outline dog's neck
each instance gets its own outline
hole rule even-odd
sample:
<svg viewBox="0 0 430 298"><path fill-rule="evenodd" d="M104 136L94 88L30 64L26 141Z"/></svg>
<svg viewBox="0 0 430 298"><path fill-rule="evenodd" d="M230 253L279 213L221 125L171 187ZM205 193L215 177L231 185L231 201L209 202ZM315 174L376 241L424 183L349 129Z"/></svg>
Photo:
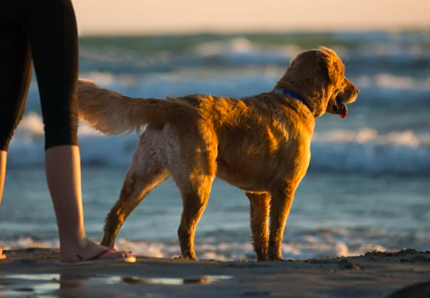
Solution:
<svg viewBox="0 0 430 298"><path fill-rule="evenodd" d="M288 89L280 88L275 88L274 90L273 88L273 93L279 94L283 94L295 99L303 103L310 111L313 115L313 109L310 104L306 101L307 100L295 92Z"/></svg>

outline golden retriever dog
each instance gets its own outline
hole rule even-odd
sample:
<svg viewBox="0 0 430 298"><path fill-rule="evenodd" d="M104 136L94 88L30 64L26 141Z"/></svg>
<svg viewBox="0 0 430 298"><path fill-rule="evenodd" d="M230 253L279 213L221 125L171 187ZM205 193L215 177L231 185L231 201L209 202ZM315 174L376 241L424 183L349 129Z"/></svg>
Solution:
<svg viewBox="0 0 430 298"><path fill-rule="evenodd" d="M295 191L307 171L311 157L310 146L316 119L326 112L344 117L348 114L346 104L354 102L358 94L358 88L345 77L345 66L333 50L322 47L318 49L301 52L292 60L285 74L276 84L273 90L252 96L238 99L199 94L165 99L127 97L113 91L100 88L91 81L79 80L79 114L81 119L88 122L95 128L105 134L120 134L137 130L141 135L118 200L107 216L102 244L113 247L117 235L125 220L151 190L171 176L179 189L183 202L183 210L178 232L179 242L183 258L197 260L194 245L195 230L208 202L213 180L217 176L228 183L243 190L250 201L251 225L253 245L258 261L273 261L282 260L281 245L287 218L293 201Z"/></svg>

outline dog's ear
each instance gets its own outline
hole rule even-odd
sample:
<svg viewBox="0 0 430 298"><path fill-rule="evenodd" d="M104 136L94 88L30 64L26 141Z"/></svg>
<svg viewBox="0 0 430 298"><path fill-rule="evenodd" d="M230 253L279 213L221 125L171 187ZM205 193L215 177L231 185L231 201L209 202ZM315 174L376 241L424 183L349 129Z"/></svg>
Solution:
<svg viewBox="0 0 430 298"><path fill-rule="evenodd" d="M334 51L328 48L324 47L319 47L318 54L320 58L319 62L320 62L321 71L322 76L324 76L328 79L328 83L336 87L340 86L344 82L345 76L345 69L344 65L340 59Z"/></svg>
<svg viewBox="0 0 430 298"><path fill-rule="evenodd" d="M291 75L290 78L294 80L295 79L303 81L307 81L311 80L313 82L307 82L314 84L313 79L316 78L317 74L321 72L319 69L322 65L321 61L321 56L318 51L314 50L309 51L301 52L296 57L291 60L290 65L288 71Z"/></svg>
<svg viewBox="0 0 430 298"><path fill-rule="evenodd" d="M301 52L296 57L291 60L289 69L292 73L291 79L297 78L310 84L320 85L321 84L325 86L330 85L337 86L343 83L344 75L344 66L342 62L334 51L325 47L318 48L320 49Z"/></svg>
<svg viewBox="0 0 430 298"><path fill-rule="evenodd" d="M338 73L338 68L336 58L336 56L333 57L330 49L324 48L305 51L300 53L290 61L290 66L287 71L288 81L297 85L305 86L308 88L312 86L318 88L326 86L336 80Z"/></svg>

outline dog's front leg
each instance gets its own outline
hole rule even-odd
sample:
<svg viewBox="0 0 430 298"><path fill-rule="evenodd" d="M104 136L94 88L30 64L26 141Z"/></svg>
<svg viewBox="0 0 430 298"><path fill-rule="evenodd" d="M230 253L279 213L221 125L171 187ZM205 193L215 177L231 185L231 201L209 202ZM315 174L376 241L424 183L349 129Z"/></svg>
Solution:
<svg viewBox="0 0 430 298"><path fill-rule="evenodd" d="M293 201L295 188L288 187L282 190L278 189L272 192L271 191L270 212L270 229L269 244L268 257L269 261L278 261L283 259L281 249L283 239L283 235L288 215Z"/></svg>
<svg viewBox="0 0 430 298"><path fill-rule="evenodd" d="M246 195L250 201L251 228L252 232L253 240L253 244L254 250L257 256L258 261L268 261L269 233L268 221L269 217L269 209L270 197L268 193L246 193Z"/></svg>

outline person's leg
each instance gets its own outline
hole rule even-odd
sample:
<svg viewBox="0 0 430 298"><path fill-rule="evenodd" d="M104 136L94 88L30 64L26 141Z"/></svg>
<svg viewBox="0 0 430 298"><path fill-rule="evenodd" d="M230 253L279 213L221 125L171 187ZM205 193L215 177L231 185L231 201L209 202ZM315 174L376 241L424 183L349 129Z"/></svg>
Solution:
<svg viewBox="0 0 430 298"><path fill-rule="evenodd" d="M0 153L0 205L3 192L6 171L7 151L3 150L1 150ZM0 249L0 260L4 259L7 257L3 254L3 250L1 246ZM1 211L1 207L0 209Z"/></svg>
<svg viewBox="0 0 430 298"><path fill-rule="evenodd" d="M65 262L74 262L91 258L107 248L107 247L99 245L90 240L86 236L84 226L81 190L81 175L79 146L64 145L50 148L46 151L46 171L48 184L55 210L59 232L60 242L60 261ZM100 257L104 259L118 258L132 255L124 252L110 252Z"/></svg>
<svg viewBox="0 0 430 298"><path fill-rule="evenodd" d="M31 79L31 56L30 51L25 33L22 27L6 16L4 11L5 7L0 7L0 40L1 44L0 49L0 89L1 93L0 98L0 204L2 199L4 185L6 172L7 150L14 131L20 120L24 111L28 87ZM5 259L2 249L0 246L0 259ZM3 2L2 5L7 5Z"/></svg>
<svg viewBox="0 0 430 298"><path fill-rule="evenodd" d="M80 158L77 137L77 90L78 68L78 40L75 16L70 0L39 0L30 2L32 6L26 22L41 99L42 111L45 127L46 145L46 172L48 184L56 214L60 240L60 262L74 262L91 258L107 248L97 244L86 238L84 226L81 192L81 177ZM103 255L102 259L113 259L131 255L124 252L110 252Z"/></svg>

